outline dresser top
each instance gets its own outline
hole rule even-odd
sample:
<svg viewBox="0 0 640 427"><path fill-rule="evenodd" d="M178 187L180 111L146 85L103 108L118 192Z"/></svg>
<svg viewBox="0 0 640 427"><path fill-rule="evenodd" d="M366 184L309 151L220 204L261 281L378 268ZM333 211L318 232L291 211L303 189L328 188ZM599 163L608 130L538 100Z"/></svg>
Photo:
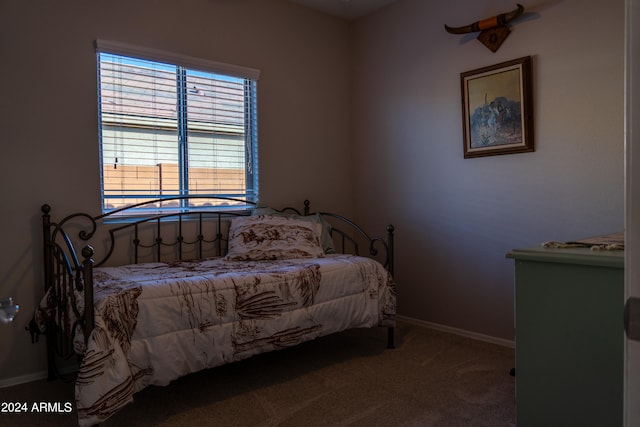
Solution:
<svg viewBox="0 0 640 427"><path fill-rule="evenodd" d="M593 250L589 248L546 248L541 246L522 249L515 249L507 254L507 258L512 258L516 260L536 262L544 262L587 265L614 268L624 268L624 250Z"/></svg>

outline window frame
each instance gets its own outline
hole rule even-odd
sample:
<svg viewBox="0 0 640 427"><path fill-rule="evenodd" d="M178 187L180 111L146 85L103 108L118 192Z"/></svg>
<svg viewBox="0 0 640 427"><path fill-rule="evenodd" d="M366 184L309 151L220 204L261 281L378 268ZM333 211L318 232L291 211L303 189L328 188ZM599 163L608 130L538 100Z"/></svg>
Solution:
<svg viewBox="0 0 640 427"><path fill-rule="evenodd" d="M244 125L245 133L244 148L245 152L244 167L245 175L247 179L244 194L239 197L248 200L250 207L257 203L259 198L258 177L258 163L257 84L260 74L259 70L252 68L223 63L166 51L131 45L123 43L99 39L95 41L97 68L98 109L100 172L100 191L101 209L104 214L120 210L121 206L107 207L108 195L105 199L104 163L103 154L103 118L101 93L100 54L111 54L176 66L178 70L211 73L244 80ZM189 203L198 196L187 189L178 196L186 196L177 207L168 208L161 206L150 209L142 207L137 211L171 212L177 210L188 211L195 208ZM186 169L185 176L181 176L180 180L185 180L189 168L188 161L179 141L178 150L179 162L184 163L179 167ZM239 194L214 193L208 194L200 194L204 199L208 196L229 196L237 199ZM147 195L158 199L164 198L159 190L155 196L153 191ZM209 209L228 209L228 206L215 207ZM165 198L175 200L176 193ZM185 104L176 100L177 106ZM177 126L180 134L181 124ZM148 199L145 195L139 199Z"/></svg>

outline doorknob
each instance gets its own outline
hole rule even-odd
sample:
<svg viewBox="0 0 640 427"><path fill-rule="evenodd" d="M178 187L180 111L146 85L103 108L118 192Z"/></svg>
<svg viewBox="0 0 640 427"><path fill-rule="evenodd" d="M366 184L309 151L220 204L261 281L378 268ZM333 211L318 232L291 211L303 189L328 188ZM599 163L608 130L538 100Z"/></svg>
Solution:
<svg viewBox="0 0 640 427"><path fill-rule="evenodd" d="M624 310L624 327L628 338L633 340L640 341L640 298L636 297L632 297L627 300Z"/></svg>

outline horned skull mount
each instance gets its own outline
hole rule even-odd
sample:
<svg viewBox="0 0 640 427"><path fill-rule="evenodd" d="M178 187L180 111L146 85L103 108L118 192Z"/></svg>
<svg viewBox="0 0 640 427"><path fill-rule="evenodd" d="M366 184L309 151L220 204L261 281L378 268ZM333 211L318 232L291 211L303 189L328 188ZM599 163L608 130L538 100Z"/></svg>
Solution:
<svg viewBox="0 0 640 427"><path fill-rule="evenodd" d="M460 27L450 27L445 24L446 31L452 34L463 34L481 31L477 39L493 52L495 53L510 33L510 30L507 25L511 21L523 14L524 8L521 4L517 4L517 8L515 10L475 22L469 25Z"/></svg>

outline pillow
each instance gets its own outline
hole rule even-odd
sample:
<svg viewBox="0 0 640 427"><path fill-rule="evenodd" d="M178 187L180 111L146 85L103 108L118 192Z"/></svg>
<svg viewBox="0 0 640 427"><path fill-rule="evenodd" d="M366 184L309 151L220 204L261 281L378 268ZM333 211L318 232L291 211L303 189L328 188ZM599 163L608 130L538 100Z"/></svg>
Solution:
<svg viewBox="0 0 640 427"><path fill-rule="evenodd" d="M276 210L268 207L259 207L252 210L252 215L260 215L279 216L299 219L308 221L319 222L322 227L320 237L322 248L325 254L330 254L335 253L335 249L333 239L331 235L332 226L323 216L317 213L307 216L282 212Z"/></svg>
<svg viewBox="0 0 640 427"><path fill-rule="evenodd" d="M300 258L316 258L325 256L320 243L321 225L318 221L311 221L287 216L265 215L255 215L257 216L236 217L232 219L229 232L229 249L227 254L224 258L228 260L270 260Z"/></svg>

